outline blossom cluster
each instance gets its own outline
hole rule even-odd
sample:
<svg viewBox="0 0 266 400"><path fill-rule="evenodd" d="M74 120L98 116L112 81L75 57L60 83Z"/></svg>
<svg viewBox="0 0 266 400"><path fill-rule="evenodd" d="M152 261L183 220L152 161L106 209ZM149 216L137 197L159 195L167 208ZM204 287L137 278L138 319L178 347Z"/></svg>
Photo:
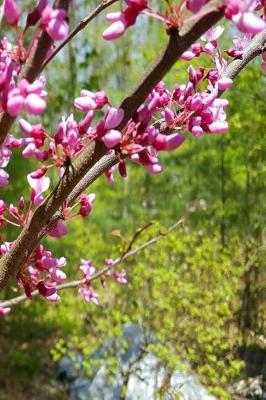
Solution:
<svg viewBox="0 0 266 400"><path fill-rule="evenodd" d="M0 16L2 15L8 24L16 29L16 42L14 46L5 38L0 39L0 113L5 112L11 117L15 118L23 111L33 115L40 115L45 111L47 94L45 90L45 77L41 77L30 83L23 75L22 66L29 58L39 38L42 31L46 31L53 41L64 40L69 30L66 20L66 15L64 10L54 10L47 5L48 0L40 0L32 12L28 14L25 28L22 32L19 27L19 23L21 15L21 11L16 0L4 0L3 4L0 8ZM0 186L4 186L8 184L8 174L4 169L8 164L11 154L11 149L22 146L22 141L14 138L8 134L0 150ZM28 28L37 24L39 21L39 25L34 34L31 42L27 48L23 47L24 36Z"/></svg>
<svg viewBox="0 0 266 400"><path fill-rule="evenodd" d="M107 21L113 23L103 33L103 38L106 40L113 40L122 36L125 32L127 28L135 24L138 16L142 14L145 14L164 22L169 26L174 26L178 28L187 22L181 17L183 7L173 5L169 3L169 10L165 15L153 9L151 5L145 0L125 0L127 5L126 8L119 12L108 13L106 17ZM262 14L265 7L263 0L225 0L216 5L224 10L225 17L233 22L240 31L246 34L256 34L266 29L265 15ZM210 1L208 0L185 0L185 6L187 10L194 14L199 13L204 6Z"/></svg>
<svg viewBox="0 0 266 400"><path fill-rule="evenodd" d="M99 296L95 291L92 285L92 280L95 279L96 273L96 267L93 265L91 260L82 259L81 262L80 268L83 273L83 278L79 286L79 291L83 299L87 302L92 302L97 305L99 304ZM116 271L110 271L116 264L114 260L109 258L105 260L105 266L104 271L101 272L101 280L102 286L106 287L106 278L111 279L117 282L122 285L127 284L126 274L126 270Z"/></svg>

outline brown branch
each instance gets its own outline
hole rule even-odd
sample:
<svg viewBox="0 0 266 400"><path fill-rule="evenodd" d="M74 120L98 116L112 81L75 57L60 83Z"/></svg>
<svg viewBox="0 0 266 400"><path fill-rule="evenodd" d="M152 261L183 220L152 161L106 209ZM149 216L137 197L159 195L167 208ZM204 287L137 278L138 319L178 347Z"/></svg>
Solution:
<svg viewBox="0 0 266 400"><path fill-rule="evenodd" d="M119 0L103 0L89 15L79 22L79 23L69 34L64 41L59 44L53 52L43 63L41 67L42 71L47 65L65 46L68 43L82 30L98 15L104 10Z"/></svg>
<svg viewBox="0 0 266 400"><path fill-rule="evenodd" d="M27 62L21 72L21 78L25 78L31 83L37 78L41 71L41 67L47 55L47 54L53 43L53 41L49 35L44 31L43 31L39 39L35 50L31 58ZM10 116L7 112L0 113L0 147L4 141L16 118ZM54 4L54 8L62 8L67 11L69 4L71 0L57 0Z"/></svg>
<svg viewBox="0 0 266 400"><path fill-rule="evenodd" d="M16 240L15 245L6 255L1 258L0 263L0 289L6 286L10 278L18 273L22 265L24 265L30 255L38 243L36 243L36 239L44 228L49 225L50 221L57 210L59 210L62 204L86 173L94 164L94 158L100 159L105 154L106 149L102 143L98 142L93 142L86 147L82 153L64 175L58 186L35 211L31 219L26 227L22 231ZM104 171L100 170L95 172L96 176ZM98 168L101 168L100 164Z"/></svg>
<svg viewBox="0 0 266 400"><path fill-rule="evenodd" d="M132 240L130 241L131 245L130 249L121 255L116 259L111 267L109 266L103 268L91 277L91 281L95 280L103 276L112 268L126 259L135 255L156 243L158 241L162 238L169 234L178 227L184 223L184 219L180 219L180 220L170 227L163 233L161 233L157 236L151 239L135 249L131 249L132 245L136 240L140 233L142 233L146 228L153 223L148 224L141 228L137 231L138 233L134 235ZM23 301L28 300L28 298L25 294L16 297L12 299L0 302L0 307L10 307L15 305ZM56 287L58 291L71 288L76 288L80 286L83 282L83 280L75 280L73 281L58 285ZM39 295L39 290L32 291L32 297L35 297Z"/></svg>
<svg viewBox="0 0 266 400"><path fill-rule="evenodd" d="M6 286L11 278L16 275L27 260L39 242L40 235L47 226L49 226L54 215L60 208L63 203L90 169L97 163L97 167L94 171L95 177L91 177L93 182L104 170L102 166L102 161L98 162L106 153L106 149L103 144L97 141L86 146L74 163L74 168L70 168L51 195L37 208L28 224L22 231L17 239L13 248L4 256L0 259L0 290ZM178 30L172 29L169 33L169 42L166 48L155 64L146 74L135 91L123 102L121 107L125 109L125 116L120 127L124 126L153 88L171 68L183 52L223 16L223 11L217 10L203 16L185 35L179 37Z"/></svg>

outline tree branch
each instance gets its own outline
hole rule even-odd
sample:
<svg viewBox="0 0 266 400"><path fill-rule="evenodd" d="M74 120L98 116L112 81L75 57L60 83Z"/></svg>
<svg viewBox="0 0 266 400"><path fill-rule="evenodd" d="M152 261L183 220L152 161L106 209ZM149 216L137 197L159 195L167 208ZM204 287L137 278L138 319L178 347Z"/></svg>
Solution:
<svg viewBox="0 0 266 400"><path fill-rule="evenodd" d="M156 243L162 238L168 235L178 227L184 223L184 219L180 219L180 220L166 230L167 231L162 232L157 236L151 239L135 249L131 249L133 244L136 240L140 233L145 229L152 224L151 223L146 225L142 228L135 234L130 242L130 248L124 254L124 252L116 259L111 267L109 266L103 268L91 277L91 281L95 280L105 275L110 269L119 264L126 259L135 255ZM21 295L9 300L4 301L0 302L0 307L10 307L15 305L25 300L29 300L26 295ZM76 288L80 286L83 282L82 278L81 280L76 280L62 284L61 284L56 287L58 291L71 288ZM35 297L39 295L39 291L36 290L32 293L32 297Z"/></svg>
<svg viewBox="0 0 266 400"><path fill-rule="evenodd" d="M39 242L40 235L43 231L50 223L54 215L78 184L95 164L98 166L94 169L95 178L91 177L93 182L104 170L102 161L98 162L106 153L106 149L102 142L95 141L86 146L73 164L73 168L69 168L67 172L61 180L56 188L46 200L37 208L28 224L22 231L17 239L13 248L4 256L0 259L0 290L6 286L11 278L18 273ZM125 117L120 125L120 129L125 125L153 88L171 68L184 51L192 45L197 39L223 16L223 11L217 10L205 15L184 35L181 37L176 29L171 29L169 33L169 42L165 49L159 57L156 63L147 72L135 91L122 103L121 107L125 109Z"/></svg>
<svg viewBox="0 0 266 400"><path fill-rule="evenodd" d="M243 70L245 66L257 56L259 56L262 52L266 50L266 31L265 31L256 35L252 40L244 52L241 59L238 59L231 62L228 66L226 72L226 76L231 79L233 79Z"/></svg>

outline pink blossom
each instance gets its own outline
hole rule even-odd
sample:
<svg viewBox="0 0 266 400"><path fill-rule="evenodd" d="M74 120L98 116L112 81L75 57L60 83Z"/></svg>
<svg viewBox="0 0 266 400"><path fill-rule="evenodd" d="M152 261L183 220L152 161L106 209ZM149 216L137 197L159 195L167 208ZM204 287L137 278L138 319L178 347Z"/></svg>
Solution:
<svg viewBox="0 0 266 400"><path fill-rule="evenodd" d="M50 178L45 176L40 177L42 178L36 179L32 178L30 173L27 177L29 183L31 187L37 194L45 192L48 189L50 185Z"/></svg>
<svg viewBox="0 0 266 400"><path fill-rule="evenodd" d="M38 78L40 79L30 84L25 78L18 82L18 86L12 89L8 92L7 107L7 111L12 117L16 117L20 113L24 107L30 114L37 115L41 114L45 110L46 106L45 98L47 94L43 89L45 82L42 78Z"/></svg>
<svg viewBox="0 0 266 400"><path fill-rule="evenodd" d="M92 122L94 114L92 110L88 111L85 118L78 123L78 129L80 134L86 134Z"/></svg>
<svg viewBox="0 0 266 400"><path fill-rule="evenodd" d="M26 98L24 104L24 106L29 113L34 115L38 115L42 113L46 108L46 103L44 99L38 95L33 93L30 93Z"/></svg>
<svg viewBox="0 0 266 400"><path fill-rule="evenodd" d="M127 7L120 12L107 14L107 21L112 23L110 27L106 29L103 33L103 38L106 40L113 40L118 38L122 36L125 32L127 28L135 24L136 20L138 16L147 6L147 0L129 0L125 3L127 3Z"/></svg>
<svg viewBox="0 0 266 400"><path fill-rule="evenodd" d="M181 56L182 59L186 61L189 61L195 57L195 55L193 51L189 50L188 50L184 52L183 52Z"/></svg>
<svg viewBox="0 0 266 400"><path fill-rule="evenodd" d="M34 26L39 20L41 17L41 15L47 4L48 0L39 0L38 5L34 8L32 12L28 14L27 18L26 27L27 28L30 26Z"/></svg>
<svg viewBox="0 0 266 400"><path fill-rule="evenodd" d="M106 130L108 130L112 129L116 127L120 124L123 119L124 115L124 110L122 109L117 109L113 107L109 107L106 112L105 116L105 120L104 125Z"/></svg>
<svg viewBox="0 0 266 400"><path fill-rule="evenodd" d="M84 300L89 303L90 302L92 302L97 305L99 304L99 297L97 293L95 292L91 286L87 287L81 287L79 290L80 293Z"/></svg>
<svg viewBox="0 0 266 400"><path fill-rule="evenodd" d="M155 174L160 174L163 170L163 169L162 165L158 164L150 164L152 165L148 165L147 168L150 173Z"/></svg>
<svg viewBox="0 0 266 400"><path fill-rule="evenodd" d="M240 31L249 34L254 34L254 35L264 30L266 26L266 25L265 21L257 16L252 12L246 12L242 13L238 13L238 14L233 16L232 19L233 20Z"/></svg>
<svg viewBox="0 0 266 400"><path fill-rule="evenodd" d="M79 213L82 217L86 217L91 213L93 202L94 202L96 197L94 193L88 194L90 195L82 194L80 197L80 208Z"/></svg>
<svg viewBox="0 0 266 400"><path fill-rule="evenodd" d="M186 0L186 6L191 12L196 13L200 10L205 3L207 1L203 0Z"/></svg>
<svg viewBox="0 0 266 400"><path fill-rule="evenodd" d="M128 283L126 277L125 279L126 273L126 272L127 271L123 270L119 272L113 272L112 274L112 278L118 282L119 283L123 285L127 284Z"/></svg>
<svg viewBox="0 0 266 400"><path fill-rule="evenodd" d="M53 295L45 296L48 301L52 303L58 302L60 299L60 297L56 291L55 293L51 294Z"/></svg>
<svg viewBox="0 0 266 400"><path fill-rule="evenodd" d="M92 261L91 260L87 260L83 259L82 258L80 268L83 272L85 277L90 279L92 275L96 272L96 268L92 265Z"/></svg>
<svg viewBox="0 0 266 400"><path fill-rule="evenodd" d="M54 237L60 237L64 236L68 234L68 230L66 226L65 225L62 220L59 220L53 227L49 229L48 234L49 236Z"/></svg>
<svg viewBox="0 0 266 400"><path fill-rule="evenodd" d="M7 21L10 25L16 26L18 22L20 14L20 10L15 0L4 0L4 15Z"/></svg>
<svg viewBox="0 0 266 400"><path fill-rule="evenodd" d="M83 112L87 112L96 108L96 103L94 99L90 96L83 96L76 98L74 101L74 106L79 110Z"/></svg>
<svg viewBox="0 0 266 400"><path fill-rule="evenodd" d="M44 166L35 171L30 174L31 178L35 179L39 179L46 174L46 173L48 169L48 167Z"/></svg>
<svg viewBox="0 0 266 400"><path fill-rule="evenodd" d="M181 134L171 134L166 137L166 143L165 150L167 151L171 151L175 150L182 145L185 139L185 136Z"/></svg>
<svg viewBox="0 0 266 400"><path fill-rule="evenodd" d="M1 307L0 305L0 316L4 316L10 312L11 310L11 308L9 307Z"/></svg>
<svg viewBox="0 0 266 400"><path fill-rule="evenodd" d="M118 38L122 36L124 33L126 29L126 26L124 22L120 20L112 23L103 33L103 38L106 40L113 40Z"/></svg>
<svg viewBox="0 0 266 400"><path fill-rule="evenodd" d="M66 14L64 10L63 9L57 10L59 9L53 9L49 7L46 7L42 13L42 23L43 27L49 35L54 41L60 41L65 39L68 34L69 30L68 24L67 23L65 19L66 18Z"/></svg>
<svg viewBox="0 0 266 400"><path fill-rule="evenodd" d="M53 286L49 286L49 284L44 281L39 281L37 285L37 289L39 290L39 293L45 297L53 295L55 292L56 294L56 288Z"/></svg>
<svg viewBox="0 0 266 400"><path fill-rule="evenodd" d="M3 187L8 185L9 183L9 175L4 169L0 168L0 187Z"/></svg>
<svg viewBox="0 0 266 400"><path fill-rule="evenodd" d="M107 131L105 135L102 138L102 139L104 143L107 148L113 148L121 141L122 137L122 133L114 129L110 129L112 130Z"/></svg>
<svg viewBox="0 0 266 400"><path fill-rule="evenodd" d="M217 26L209 29L205 34L201 36L201 39L206 42L211 42L216 40L221 36L224 31L224 26Z"/></svg>

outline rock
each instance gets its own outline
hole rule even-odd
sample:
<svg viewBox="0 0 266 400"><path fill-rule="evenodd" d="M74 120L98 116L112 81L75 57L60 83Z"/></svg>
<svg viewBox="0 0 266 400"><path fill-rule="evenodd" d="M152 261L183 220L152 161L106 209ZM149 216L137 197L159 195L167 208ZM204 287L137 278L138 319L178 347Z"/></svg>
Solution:
<svg viewBox="0 0 266 400"><path fill-rule="evenodd" d="M68 383L70 396L72 400L120 400L123 386L127 387L125 400L145 400L143 399L155 400L158 396L158 391L167 380L167 389L163 395L162 400L172 400L178 394L182 395L182 400L215 400L215 397L210 395L206 389L199 382L196 375L192 373L188 374L176 369L169 377L169 372L162 364L159 358L147 350L147 346L152 343L156 342L155 336L137 324L125 324L123 328L123 339L108 339L105 345L92 355L91 360L101 360L101 367L95 368L92 376L84 378L84 373L81 368L75 370L75 364L82 365L82 358L78 354L75 362L68 356L63 357L59 364L59 377L63 380ZM110 380L110 375L106 358L107 351L117 358L119 362L119 367Z"/></svg>

